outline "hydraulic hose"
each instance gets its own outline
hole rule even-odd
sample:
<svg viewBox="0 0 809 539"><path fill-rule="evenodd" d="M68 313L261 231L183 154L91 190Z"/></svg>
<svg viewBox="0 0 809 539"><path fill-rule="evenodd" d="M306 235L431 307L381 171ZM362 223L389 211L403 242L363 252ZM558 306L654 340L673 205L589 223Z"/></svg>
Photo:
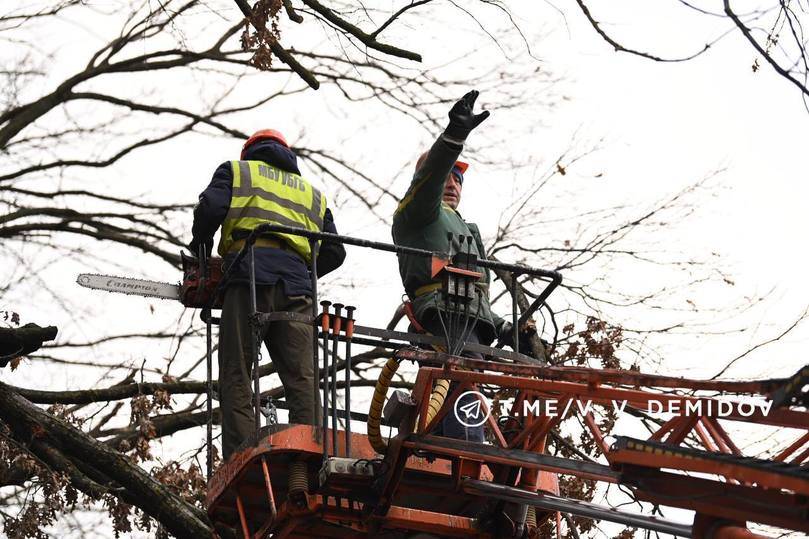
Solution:
<svg viewBox="0 0 809 539"><path fill-rule="evenodd" d="M376 384L368 415L367 426L367 435L372 447L377 453L385 454L387 450L387 441L382 437L380 428L383 410L389 387L393 377L398 370L400 361L395 353L387 362L381 372ZM450 382L442 379L437 381L429 402L427 416L427 425L432 420L444 403L449 389ZM401 318L407 314L408 318L419 330L423 331L412 312L408 312L408 307L407 303L402 303L397 309L392 320L388 325L388 329L393 329ZM436 350L443 350L439 346Z"/></svg>
<svg viewBox="0 0 809 539"><path fill-rule="evenodd" d="M444 403L447 396L450 385L449 380L443 379L438 379L436 383L435 387L430 397L427 414L426 423L428 425L436 415Z"/></svg>
<svg viewBox="0 0 809 539"><path fill-rule="evenodd" d="M368 415L367 426L367 433L370 444L377 453L384 454L387 449L387 442L382 438L380 429L382 413L390 383L399 366L399 360L395 355L387 361L381 372L376 384Z"/></svg>
<svg viewBox="0 0 809 539"><path fill-rule="evenodd" d="M382 437L380 428L383 410L390 384L400 364L400 360L395 355L387 361L381 372L376 384L368 415L367 426L367 433L370 444L377 453L384 454L387 450L387 441ZM435 388L430 397L427 415L427 425L432 420L443 405L449 389L450 381L441 379L436 382Z"/></svg>

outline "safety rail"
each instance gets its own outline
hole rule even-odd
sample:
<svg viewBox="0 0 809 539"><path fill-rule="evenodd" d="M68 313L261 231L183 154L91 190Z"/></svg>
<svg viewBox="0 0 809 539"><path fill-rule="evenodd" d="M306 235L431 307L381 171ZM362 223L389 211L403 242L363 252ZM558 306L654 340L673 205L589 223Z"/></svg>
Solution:
<svg viewBox="0 0 809 539"><path fill-rule="evenodd" d="M407 344L440 345L442 338L355 326L353 316L354 306L333 305L335 312L330 317L329 309L331 302L318 302L317 269L319 242L327 241L399 254L405 254L432 259L451 260L451 253L438 252L324 232L315 232L284 225L266 223L250 231L234 231L234 238L245 243L227 267L212 299L221 294L244 259L248 258L251 322L254 332L274 320L294 320L313 324L320 321L321 331L313 331L313 390L315 395L320 394L320 348L323 355L323 374L322 415L316 414L316 432L321 432L324 459L329 456L327 437L329 417L332 424L332 451L337 452L337 410L336 403L338 342L343 341L346 347L345 408L341 415L347 419L345 423L346 455L350 454L351 418L351 343L388 347L401 347ZM257 239L264 235L281 233L300 236L309 239L311 255L309 266L312 292L312 310L311 319L290 313L258 313L257 308L254 246ZM513 342L513 352L501 350L502 344L492 347L465 343L463 331L453 339L448 334L446 338L447 346L457 351L466 350L523 363L535 363L536 359L519 352L519 329L545 302L550 295L563 281L560 272L474 257L471 264L478 267L509 272L513 284L520 275L535 277L548 283L523 313L518 316L517 287L511 286ZM212 466L212 351L211 325L218 322L209 307L202 310L201 317L206 324L207 406L207 455L209 479ZM261 400L259 364L261 341L258 337L253 346L253 378L255 433L261 428ZM355 338L355 332L382 339ZM199 255L201 262L205 260L205 250L201 246ZM466 331L469 315L468 310L464 314ZM332 351L328 348L329 332L332 338ZM341 316L341 310L345 307L348 317ZM391 338L402 342L391 344ZM318 304L324 309L318 313ZM467 246L472 243L469 236Z"/></svg>
<svg viewBox="0 0 809 539"><path fill-rule="evenodd" d="M380 527L473 538L499 536L503 524L511 526L511 537L538 536L538 523L563 513L698 539L726 537L763 537L747 530L746 521L807 532L809 480L805 473L809 452L809 411L794 409L806 401L806 368L789 379L746 381L697 380L610 369L547 366L519 352L463 343L462 350L487 354L489 359L464 358L452 351L428 350L445 342L439 337L355 325L354 307L317 300L317 242L325 240L448 261L449 255L333 234L306 231L278 225L265 225L248 234L231 268L248 257L253 300L251 321L259 326L283 319L321 327L313 333L314 391L319 394L322 374L323 406L317 425L275 425L257 431L254 440L224 464L208 487L208 514L234 523L235 505L245 539L259 537L269 529L291 537L317 536L342 537L349 526L358 534L373 536ZM280 232L307 236L312 250L313 303L311 315L256 312L254 242L260 235ZM693 525L560 496L558 474L630 487L637 500L695 511ZM367 436L351 433L351 367L351 343L397 349L382 370L367 418ZM488 444L433 435L437 424L459 401L460 393L479 388L499 388L515 397L499 403L493 415L493 400L478 392L489 440ZM745 457L719 419L795 431L796 440L769 460ZM612 423L599 423L589 405L644 414L653 404L691 411L651 425L649 440L623 438ZM606 463L570 448L579 458L546 454L547 440L565 441L553 430L568 418L579 417L584 432ZM384 413L388 425L399 429L388 445L379 445L379 425L388 382L402 360L417 362L420 367L411 393L394 397ZM501 269L550 281L531 306L535 311L561 281L558 273L488 260L467 260L459 265ZM302 481L319 485L303 499L292 489L294 458L319 464L322 451L323 462L316 474L304 467ZM696 395L698 391L746 395L783 403L766 412L750 403ZM341 411L336 408L337 371L345 366L346 407ZM261 409L257 353L253 365L257 428ZM445 296L459 291L448 285L452 272L445 272L441 292ZM338 437L338 414L346 419L345 443ZM345 365L337 365L340 342L346 343ZM437 405L433 398L442 382L446 393ZM531 309L518 316L515 308L511 318L517 327ZM477 273L454 266L462 280Z"/></svg>

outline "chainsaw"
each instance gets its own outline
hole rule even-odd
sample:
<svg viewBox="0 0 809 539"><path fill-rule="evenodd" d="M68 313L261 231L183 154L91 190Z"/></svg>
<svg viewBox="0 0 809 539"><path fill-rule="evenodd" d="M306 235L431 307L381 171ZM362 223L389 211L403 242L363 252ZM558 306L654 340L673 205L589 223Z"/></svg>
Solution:
<svg viewBox="0 0 809 539"><path fill-rule="evenodd" d="M218 257L203 259L189 256L181 252L181 257L183 276L182 283L178 284L116 276L93 274L80 274L77 279L78 284L87 288L125 294L166 299L179 300L185 307L222 309L222 297L217 289L223 277L222 259Z"/></svg>

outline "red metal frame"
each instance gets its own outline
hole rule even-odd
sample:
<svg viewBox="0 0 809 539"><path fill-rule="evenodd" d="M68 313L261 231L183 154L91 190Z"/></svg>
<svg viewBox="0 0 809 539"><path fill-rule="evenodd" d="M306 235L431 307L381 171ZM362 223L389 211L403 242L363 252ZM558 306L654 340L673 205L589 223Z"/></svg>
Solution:
<svg viewBox="0 0 809 539"><path fill-rule="evenodd" d="M411 395L417 405L409 412L398 435L391 439L385 459L386 471L377 484L376 497L368 507L361 501L337 504L334 497L352 494L339 489L329 496L310 496L306 507L294 508L284 502L283 458L307 456L317 465L323 449L310 426L279 426L253 447L247 448L224 464L210 482L207 504L212 519L224 519L240 527L246 539L271 530L280 537L353 537L393 529L422 531L449 537L488 537L470 516L452 513L452 497L463 496L463 481L468 478L500 482L531 491L558 493L557 473L628 485L640 500L693 510L697 513L693 537L708 538L696 522L716 522L712 532L717 537L752 537L744 526L744 520L809 532L809 477L791 472L809 457L809 412L784 408L744 415L738 402L729 405L729 414L721 420L797 430L797 439L771 459L782 467L767 468L759 461L742 458L742 451L714 412L677 416L661 423L645 440L630 440L610 446L606 439L619 433L603 431L592 411L581 411L574 403L588 399L593 405L611 407L613 401L627 401L629 407L644 410L650 402L701 403L716 410L717 399L687 395L699 390L747 393L764 396L778 388L778 381L736 382L699 381L612 370L524 366L454 357L431 351L407 349L396 352L400 358L444 366L420 368ZM447 413L452 413L454 400L464 391L488 386L513 391L517 395L499 423L490 414L486 426L494 445L483 445L430 436L430 432ZM563 421L577 415L610 466L544 455L548 434ZM431 392L437 379L458 383L430 423L426 416ZM524 402L558 400L559 415L534 417L523 410ZM352 457L364 459L377 458L364 435L352 433ZM434 507L418 507L422 498L441 495ZM682 395L647 388L682 389ZM540 515L540 520L555 517L553 512ZM722 519L731 519L742 524L726 524ZM691 449L701 445L703 452Z"/></svg>

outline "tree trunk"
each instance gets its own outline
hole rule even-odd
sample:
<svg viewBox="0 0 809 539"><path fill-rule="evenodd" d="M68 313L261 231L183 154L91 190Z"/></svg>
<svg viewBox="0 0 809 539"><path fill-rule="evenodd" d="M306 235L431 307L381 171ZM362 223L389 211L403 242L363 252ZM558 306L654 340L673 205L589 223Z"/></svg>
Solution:
<svg viewBox="0 0 809 539"><path fill-rule="evenodd" d="M164 526L170 533L179 538L192 538L211 537L212 531L203 512L186 503L132 462L125 456L63 421L48 414L19 395L7 385L0 382L0 418L11 426L16 433L28 432L28 439L17 440L27 446L33 437L41 437L48 441L47 446L56 447L74 464L81 462L83 466L91 466L100 475L108 477L128 493L122 499L135 505Z"/></svg>

